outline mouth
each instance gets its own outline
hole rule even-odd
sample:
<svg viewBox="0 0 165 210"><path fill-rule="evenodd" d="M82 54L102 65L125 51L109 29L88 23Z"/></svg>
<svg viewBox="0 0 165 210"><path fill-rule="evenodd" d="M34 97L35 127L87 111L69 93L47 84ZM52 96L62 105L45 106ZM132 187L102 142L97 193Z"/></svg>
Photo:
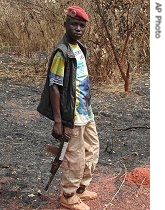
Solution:
<svg viewBox="0 0 165 210"><path fill-rule="evenodd" d="M81 37L83 35L79 33L75 33L73 34L77 37Z"/></svg>

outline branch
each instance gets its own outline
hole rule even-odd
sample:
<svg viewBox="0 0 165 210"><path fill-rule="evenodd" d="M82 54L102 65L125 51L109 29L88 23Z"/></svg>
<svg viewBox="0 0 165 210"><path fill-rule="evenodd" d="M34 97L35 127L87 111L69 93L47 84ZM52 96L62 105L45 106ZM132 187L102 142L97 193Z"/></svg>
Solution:
<svg viewBox="0 0 165 210"><path fill-rule="evenodd" d="M124 128L114 128L111 130L124 131L132 129L140 129L138 128L150 129L150 126L146 126L148 125L144 126L135 126Z"/></svg>
<svg viewBox="0 0 165 210"><path fill-rule="evenodd" d="M127 170L124 164L123 164L125 169L125 173L124 178L119 188L115 194L109 202L108 204L105 204L103 210L106 210L109 205L112 205L112 202L115 198L121 189L124 184L124 183L126 179L127 174Z"/></svg>

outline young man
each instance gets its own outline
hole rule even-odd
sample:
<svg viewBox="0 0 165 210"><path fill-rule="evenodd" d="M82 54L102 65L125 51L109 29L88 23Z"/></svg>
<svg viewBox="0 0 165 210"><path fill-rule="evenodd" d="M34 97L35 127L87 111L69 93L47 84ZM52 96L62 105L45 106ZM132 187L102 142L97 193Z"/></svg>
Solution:
<svg viewBox="0 0 165 210"><path fill-rule="evenodd" d="M44 115L54 120L54 125L52 130L52 134L55 138L59 139L64 133L71 137L70 138L66 153L61 167L62 171L61 183L62 189L62 195L60 199L61 205L74 210L88 210L91 208L82 201L97 198L97 192L92 192L86 189L89 185L92 179L92 176L99 157L99 141L91 105L90 84L86 62L86 49L78 40L84 35L86 24L89 20L88 16L82 8L78 6L72 6L67 9L67 16L64 24L66 33L57 45L50 59L46 86L49 86L47 95L49 96L48 101L50 98L50 104L49 111L43 111Z"/></svg>

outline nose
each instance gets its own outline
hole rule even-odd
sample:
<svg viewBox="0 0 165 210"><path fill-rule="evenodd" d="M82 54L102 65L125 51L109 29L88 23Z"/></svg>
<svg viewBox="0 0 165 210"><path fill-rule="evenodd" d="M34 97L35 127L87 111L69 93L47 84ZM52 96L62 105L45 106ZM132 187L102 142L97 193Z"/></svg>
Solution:
<svg viewBox="0 0 165 210"><path fill-rule="evenodd" d="M76 30L80 31L81 30L81 26L78 24L76 28Z"/></svg>

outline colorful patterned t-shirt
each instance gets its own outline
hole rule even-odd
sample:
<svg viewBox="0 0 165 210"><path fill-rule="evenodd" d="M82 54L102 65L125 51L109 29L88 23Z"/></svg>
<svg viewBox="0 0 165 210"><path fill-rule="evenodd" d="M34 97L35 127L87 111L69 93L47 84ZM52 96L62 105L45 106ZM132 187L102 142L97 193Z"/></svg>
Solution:
<svg viewBox="0 0 165 210"><path fill-rule="evenodd" d="M90 94L89 92L90 84L87 67L85 57L83 53L79 47L78 44L70 44L70 46L75 56L77 62L76 83L76 98L75 113L74 124L77 125L84 125L93 120L94 118L94 114L93 114L90 102ZM64 59L62 55L62 53L58 52L55 56L50 70L49 79L49 86L51 86L54 84L63 85L64 69Z"/></svg>

